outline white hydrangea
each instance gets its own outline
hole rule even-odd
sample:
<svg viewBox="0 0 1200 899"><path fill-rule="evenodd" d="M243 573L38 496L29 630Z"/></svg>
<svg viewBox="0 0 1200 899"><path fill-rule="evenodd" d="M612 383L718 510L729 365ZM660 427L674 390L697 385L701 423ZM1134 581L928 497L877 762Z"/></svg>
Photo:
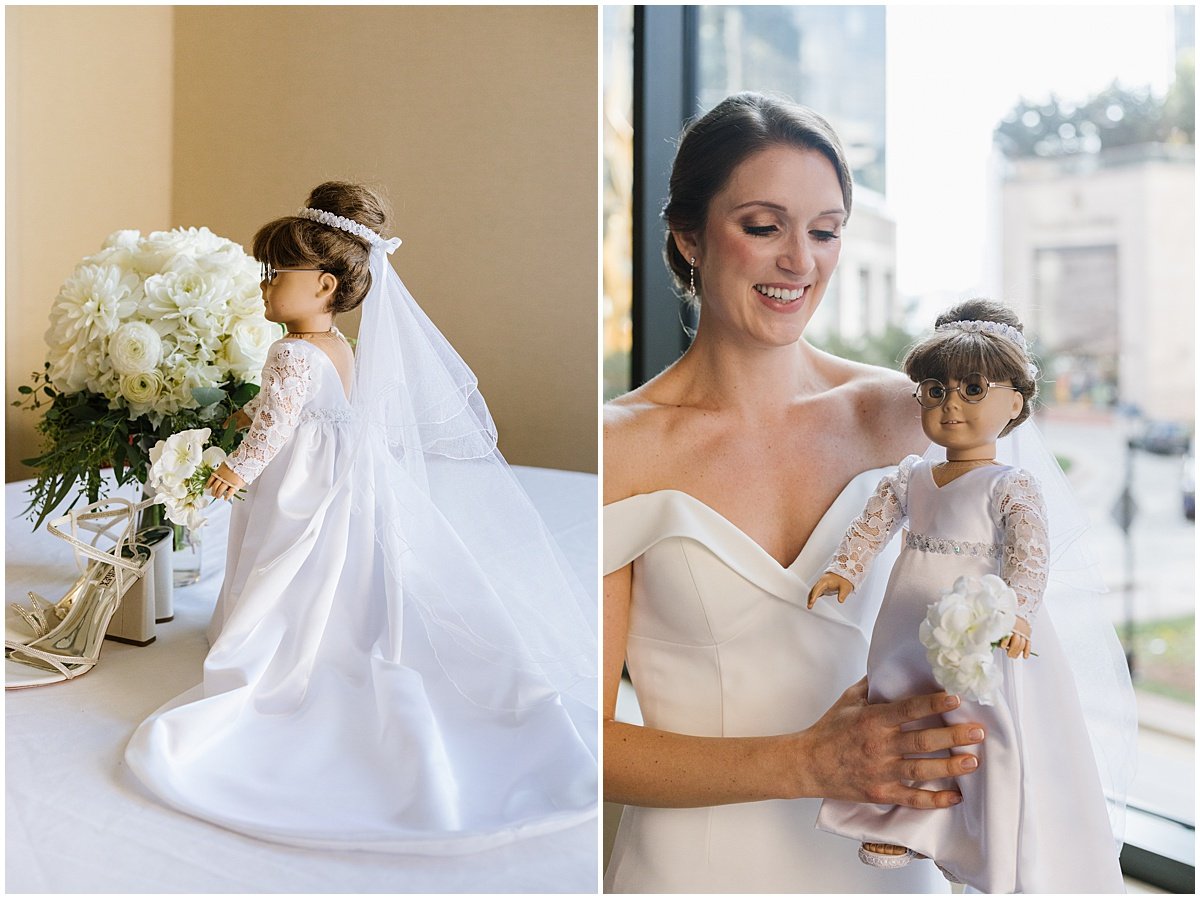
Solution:
<svg viewBox="0 0 1200 899"><path fill-rule="evenodd" d="M993 645L1014 630L1017 606L1016 594L1000 577L989 574L982 577L959 577L938 601L931 604L919 628L919 640L925 648L936 681L945 689L987 705L993 704L1001 676L994 655Z"/></svg>
<svg viewBox="0 0 1200 899"><path fill-rule="evenodd" d="M157 428L165 417L198 406L191 389L258 381L269 345L281 332L264 318L258 264L236 244L202 227L159 231L144 235L133 229L112 232L98 252L81 261L53 301L47 337L50 381L59 392L67 394L88 390L105 396L111 408L126 408L132 417L147 415Z"/></svg>

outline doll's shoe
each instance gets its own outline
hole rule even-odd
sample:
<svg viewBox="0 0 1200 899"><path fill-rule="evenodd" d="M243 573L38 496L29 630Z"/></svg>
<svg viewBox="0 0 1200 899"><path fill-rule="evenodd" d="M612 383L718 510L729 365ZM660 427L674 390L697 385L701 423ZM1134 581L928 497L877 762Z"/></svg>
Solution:
<svg viewBox="0 0 1200 899"><path fill-rule="evenodd" d="M891 854L876 852L867 848L867 844L860 844L858 855L861 862L874 867L894 869L906 866L913 860L914 854L911 849L904 848L900 854Z"/></svg>
<svg viewBox="0 0 1200 899"><path fill-rule="evenodd" d="M48 523L50 532L72 543L77 553L94 560L69 594L71 602L61 622L47 633L26 643L6 640L6 689L20 689L71 680L90 671L97 663L105 632L122 598L144 576L149 560L149 553L134 552L128 541L133 526L128 525L111 552L104 552L74 536L90 520L112 516L112 510L99 511L111 505L131 523L133 514L140 506L118 497L94 503ZM72 534L65 534L59 526L70 522Z"/></svg>

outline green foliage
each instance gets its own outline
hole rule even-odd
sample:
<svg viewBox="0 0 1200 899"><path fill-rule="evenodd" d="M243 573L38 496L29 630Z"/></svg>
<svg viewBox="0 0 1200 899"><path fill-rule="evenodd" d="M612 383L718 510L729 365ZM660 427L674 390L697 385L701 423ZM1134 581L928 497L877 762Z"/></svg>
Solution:
<svg viewBox="0 0 1200 899"><path fill-rule="evenodd" d="M106 397L86 391L60 395L49 381L49 363L42 371L33 373L32 384L18 387L19 398L12 405L43 414L36 428L42 439L42 454L22 461L39 472L28 492L30 498L25 513L37 529L48 515L76 491L72 505L85 495L89 503L98 500L102 483L101 470L111 465L117 484L146 481L149 464L149 452L156 442L182 430L208 427L213 429L213 440L227 452L232 452L241 439L234 423L221 424L258 393L258 385L234 381L205 393L200 408L183 410L154 426L147 415L129 419L127 410L110 408Z"/></svg>
<svg viewBox="0 0 1200 899"><path fill-rule="evenodd" d="M1165 98L1155 97L1149 88L1126 88L1116 82L1084 102L1075 102L1052 94L1046 103L1036 103L1022 98L994 130L994 138L1001 151L1011 158L1040 156L1048 157L1097 152L1101 149L1155 142L1183 142L1194 144L1194 56L1184 54L1177 63L1176 78Z"/></svg>
<svg viewBox="0 0 1200 899"><path fill-rule="evenodd" d="M900 369L900 361L916 339L912 334L897 326L889 324L882 333L870 335L857 340L847 340L836 334L820 339L810 340L814 345L825 351L843 358L896 370Z"/></svg>

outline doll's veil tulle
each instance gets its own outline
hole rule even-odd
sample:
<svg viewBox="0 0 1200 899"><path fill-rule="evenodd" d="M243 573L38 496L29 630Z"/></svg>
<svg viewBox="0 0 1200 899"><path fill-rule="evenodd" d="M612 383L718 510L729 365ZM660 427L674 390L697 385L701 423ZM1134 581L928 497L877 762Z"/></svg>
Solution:
<svg viewBox="0 0 1200 899"><path fill-rule="evenodd" d="M997 442L997 461L1026 470L1038 480L1046 506L1050 541L1048 582L1039 616L1049 614L1072 671L1109 810L1110 821L1117 844L1123 841L1127 792L1136 768L1137 719L1135 697L1126 658L1100 597L1107 589L1089 545L1090 520L1037 426L1029 419ZM934 462L945 459L945 448L932 444L924 457ZM1038 648L1035 621L1033 648Z"/></svg>
<svg viewBox="0 0 1200 899"><path fill-rule="evenodd" d="M497 431L471 371L417 304L388 261L399 240L374 241L370 254L371 285L362 307L351 400L355 440L353 461L342 477L353 477L353 514L374 516L376 540L385 563L381 576L388 622L376 651L385 661L401 664L405 628L420 627L447 679L474 704L491 709L522 710L547 701L564 701L576 708L597 708L597 639L593 604L497 447Z"/></svg>

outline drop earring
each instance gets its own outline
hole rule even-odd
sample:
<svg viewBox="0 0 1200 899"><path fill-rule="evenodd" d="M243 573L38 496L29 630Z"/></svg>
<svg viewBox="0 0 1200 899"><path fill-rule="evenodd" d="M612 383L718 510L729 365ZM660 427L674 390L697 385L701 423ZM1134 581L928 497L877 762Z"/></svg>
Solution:
<svg viewBox="0 0 1200 899"><path fill-rule="evenodd" d="M689 283L689 294L692 299L695 299L696 295L695 284L695 267L696 259L693 255L690 260Z"/></svg>

